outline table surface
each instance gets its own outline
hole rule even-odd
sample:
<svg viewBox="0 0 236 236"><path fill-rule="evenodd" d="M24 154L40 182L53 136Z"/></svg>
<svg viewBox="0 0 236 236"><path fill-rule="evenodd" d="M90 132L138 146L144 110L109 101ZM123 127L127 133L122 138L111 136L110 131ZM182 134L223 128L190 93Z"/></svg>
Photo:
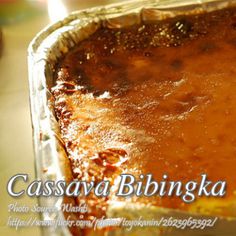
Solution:
<svg viewBox="0 0 236 236"><path fill-rule="evenodd" d="M36 236L40 235L40 229L35 227L33 228L24 228L16 230L7 226L7 222L10 216L26 219L30 216L38 216L31 214L8 213L8 205L15 203L22 205L32 206L37 204L37 199L33 198L25 197L14 199L8 195L6 189L7 183L10 177L18 173L25 173L29 175L29 182L35 178L34 167L34 159L32 143L32 134L29 105L29 96L27 68L27 48L29 43L36 34L49 23L55 21L68 14L70 11L108 3L115 2L115 0L71 0L67 1L53 0L36 0L32 1L14 0L7 4L0 1L0 22L3 33L4 46L2 55L0 59L0 170L0 192L1 196L0 211L0 235L7 235L11 236L18 235L32 235ZM26 184L19 184L16 189L21 188L26 186Z"/></svg>

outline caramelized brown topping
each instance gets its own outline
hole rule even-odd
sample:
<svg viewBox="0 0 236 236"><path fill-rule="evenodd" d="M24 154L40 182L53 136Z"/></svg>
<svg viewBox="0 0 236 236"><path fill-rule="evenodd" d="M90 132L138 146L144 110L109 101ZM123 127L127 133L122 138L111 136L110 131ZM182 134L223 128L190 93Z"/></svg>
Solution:
<svg viewBox="0 0 236 236"><path fill-rule="evenodd" d="M236 186L235 168L236 164L236 78L235 60L236 56L236 32L235 27L236 9L228 9L199 15L178 17L160 22L138 25L123 29L112 29L102 28L89 38L82 42L62 60L58 68L57 85L52 89L56 100L55 108L61 129L61 133L70 159L74 178L98 181L106 178L113 184L120 173L128 172L134 175L152 173L156 180L160 180L163 174L167 174L173 179L185 181L192 180L199 180L199 175L205 172L212 181L223 179L227 181L227 198L232 199ZM182 203L178 198L156 198L148 199L151 204L167 207L188 210L190 206ZM105 214L106 199L98 199L92 196L83 200L89 202L91 210L90 216ZM146 203L147 199L140 198L133 200ZM222 215L227 214L223 211L217 213Z"/></svg>

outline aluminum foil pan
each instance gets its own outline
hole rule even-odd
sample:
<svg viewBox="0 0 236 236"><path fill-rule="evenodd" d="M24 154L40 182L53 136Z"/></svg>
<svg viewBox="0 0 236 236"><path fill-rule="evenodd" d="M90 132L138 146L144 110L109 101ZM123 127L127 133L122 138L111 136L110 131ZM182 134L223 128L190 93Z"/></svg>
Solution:
<svg viewBox="0 0 236 236"><path fill-rule="evenodd" d="M53 84L53 75L55 66L60 58L81 41L91 35L102 25L112 28L118 28L152 20L160 20L169 17L173 17L180 14L190 14L224 8L235 3L235 1L215 0L200 1L200 0L183 1L177 0L136 0L108 6L94 8L73 13L61 21L49 26L43 30L34 38L29 47L28 52L29 78L31 110L35 156L37 178L44 181L49 180L57 181L62 180L70 181L70 168L68 159L65 152L63 142L60 138L59 127L53 110L52 97L50 90ZM230 236L236 235L236 223L235 219L227 219L223 218L218 220L217 224L212 228L203 231L183 230L152 228L136 228L130 232L122 229L112 231L107 235L166 235L170 236L187 235ZM108 207L107 213L108 217L125 217L129 219L136 219L141 215L147 219L153 218L158 219L163 216L171 216L179 218L184 218L190 215L181 211L150 206L132 204L118 203ZM42 219L49 220L64 219L65 215L60 211L61 205L66 198L49 197L39 198L40 206L47 206L59 209L54 212L46 212L42 214ZM47 227L43 229L44 235L72 235L67 227ZM81 235L78 228L76 235ZM193 216L200 218L203 216L197 215Z"/></svg>

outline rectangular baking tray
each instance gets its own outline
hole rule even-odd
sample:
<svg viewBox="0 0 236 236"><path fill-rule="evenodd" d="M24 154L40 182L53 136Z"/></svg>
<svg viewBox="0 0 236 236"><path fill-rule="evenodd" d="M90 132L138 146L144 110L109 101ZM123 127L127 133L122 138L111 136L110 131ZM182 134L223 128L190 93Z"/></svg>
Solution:
<svg viewBox="0 0 236 236"><path fill-rule="evenodd" d="M74 12L64 19L43 29L33 40L30 44L28 50L28 63L30 94L31 115L32 121L36 172L37 178L44 181L51 180L57 181L62 180L70 181L72 179L71 174L70 165L64 147L63 142L60 137L60 130L53 109L53 98L50 89L53 85L54 81L54 69L58 61L71 49L84 39L88 37L96 31L102 24L112 28L118 28L143 22L155 20L161 20L170 17L214 10L226 7L230 5L235 5L235 1L209 0L205 1L195 0L190 1L170 0L136 0ZM129 232L123 229L111 231L106 235L157 235L175 236L182 235L231 236L236 235L236 223L235 219L220 218L215 227L200 232L191 230L182 230L151 228L137 228ZM119 202L108 207L107 213L108 217L125 217L129 219L137 219L141 215L147 219L159 219L163 216L172 216L178 218L185 218L191 216L198 218L205 217L201 215L192 215L176 210L144 205L128 204ZM53 207L59 210L52 213L46 212L41 215L42 219L49 220L65 219L64 213L60 211L60 206L66 198L50 197L40 197L39 202L40 206ZM71 234L67 227L47 227L42 229L44 235L62 235L69 236ZM81 235L78 230L77 235Z"/></svg>

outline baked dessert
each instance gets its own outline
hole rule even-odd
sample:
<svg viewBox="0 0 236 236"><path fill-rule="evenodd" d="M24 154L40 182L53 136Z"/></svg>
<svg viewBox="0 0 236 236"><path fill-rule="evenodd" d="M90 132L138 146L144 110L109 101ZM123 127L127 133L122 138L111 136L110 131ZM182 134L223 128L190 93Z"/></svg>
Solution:
<svg viewBox="0 0 236 236"><path fill-rule="evenodd" d="M105 179L110 181L115 187L120 173L129 173L135 176L151 173L156 180L161 180L165 173L173 180L181 180L185 182L192 180L199 181L201 173L206 173L212 181L225 180L227 184L227 194L222 198L199 198L193 203L187 204L177 197L133 197L129 199L118 199L112 192L107 198L98 198L93 195L76 199L77 203L87 203L89 208L86 218L103 217L111 200L135 202L196 213L235 217L235 205L236 183L235 171L236 161L236 103L236 71L235 67L236 49L236 7L206 13L176 17L156 22L152 22L119 29L100 28L90 37L80 43L59 62L55 75L55 86L51 89L55 100L54 109L60 126L61 134L71 165L71 171L74 179L98 182Z"/></svg>

